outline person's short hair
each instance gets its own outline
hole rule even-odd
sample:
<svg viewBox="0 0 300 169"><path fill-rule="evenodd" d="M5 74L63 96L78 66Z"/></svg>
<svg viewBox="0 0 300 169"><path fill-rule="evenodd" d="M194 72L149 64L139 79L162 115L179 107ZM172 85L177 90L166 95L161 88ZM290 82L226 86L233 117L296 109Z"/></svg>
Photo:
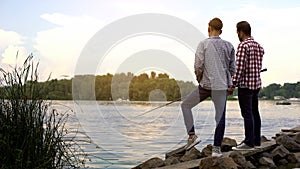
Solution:
<svg viewBox="0 0 300 169"><path fill-rule="evenodd" d="M222 30L223 25L222 21L218 18L216 18L218 17L214 18L211 20L210 21L208 25L214 29L217 30Z"/></svg>
<svg viewBox="0 0 300 169"><path fill-rule="evenodd" d="M246 35L251 36L251 28L250 24L246 21L240 21L242 22L238 22L236 26L237 28L237 32L243 31L242 32Z"/></svg>

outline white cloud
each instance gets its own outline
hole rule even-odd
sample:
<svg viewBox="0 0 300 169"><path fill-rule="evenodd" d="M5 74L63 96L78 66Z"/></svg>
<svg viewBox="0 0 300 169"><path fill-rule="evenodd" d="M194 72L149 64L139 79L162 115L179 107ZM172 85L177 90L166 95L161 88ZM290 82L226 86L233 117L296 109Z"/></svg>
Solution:
<svg viewBox="0 0 300 169"><path fill-rule="evenodd" d="M130 72L136 74L153 71L160 72L168 73L172 78L176 78L179 80L191 81L195 80L194 77L193 65L194 57L194 52L189 48L180 42L165 36L159 35L148 35L144 34L146 35L133 36L120 42L109 51L101 62L99 62L97 74L116 73L125 72L123 73ZM150 52L152 56L148 58L141 56L143 55L148 56ZM136 55L138 56L144 59L137 59ZM175 65L180 63L180 67L177 67ZM190 69L189 71L186 71L186 67ZM176 68L176 71L174 71L174 65ZM142 55L138 55L138 54L143 52ZM142 69L140 65L144 66ZM175 74L170 74L172 72ZM156 58L161 57L158 59Z"/></svg>
<svg viewBox="0 0 300 169"><path fill-rule="evenodd" d="M264 85L271 83L278 83L299 81L299 61L298 40L300 36L296 31L300 29L300 22L297 22L300 17L300 7L290 8L263 8L249 3L243 6L238 4L229 7L225 7L221 4L216 8L205 3L201 6L202 2L184 3L180 1L152 1L141 0L132 2L116 1L106 3L100 2L101 8L94 4L90 7L90 11L86 11L87 14L99 17L95 18L88 16L71 16L60 13L52 13L44 14L40 16L43 20L53 24L53 28L37 32L36 37L33 38L35 43L34 47L37 51L37 55L41 56L40 66L47 75L52 72L54 79L63 74L73 76L74 68L78 57L85 44L93 35L97 31L101 29L104 24L98 20L110 22L120 18L135 14L154 12L172 15L185 20L194 25L207 35L207 22L214 17L220 17L224 23L222 38L231 42L236 46L239 43L236 34L235 26L238 21L245 20L249 21L252 26L252 30L254 38L263 45L266 51L265 57L263 62L264 66L268 68L268 72L263 74ZM15 59L16 51L19 51L19 56L25 50L23 47L24 37L15 32L2 30L0 28L0 53L6 63L13 63L12 60ZM27 47L32 44L26 44ZM116 63L109 63L113 65Z"/></svg>
<svg viewBox="0 0 300 169"><path fill-rule="evenodd" d="M2 55L2 63L5 64L13 65L17 64L19 65L24 62L27 56L27 52L25 48L25 47L14 45L9 45L5 50Z"/></svg>
<svg viewBox="0 0 300 169"><path fill-rule="evenodd" d="M22 45L25 38L21 35L15 32L11 31L6 31L2 29L0 29L0 63L7 64L15 64L17 51L19 51L19 59L17 60L22 60L23 55L25 56L26 49L25 51L25 49Z"/></svg>
<svg viewBox="0 0 300 169"><path fill-rule="evenodd" d="M23 43L24 37L23 37L17 33L12 31L6 31L2 29L0 29L0 51L5 49L6 48L10 45L19 45Z"/></svg>
<svg viewBox="0 0 300 169"><path fill-rule="evenodd" d="M222 38L231 42L232 42L236 48L239 42L236 33L236 23L243 20L248 21L252 27L252 34L257 41L265 48L266 53L264 57L263 66L268 68L268 72L262 73L263 83L264 86L274 83L295 82L299 81L299 74L300 70L299 65L299 61L300 51L298 50L300 35L295 31L300 29L300 22L297 22L300 17L300 7L286 8L265 8L249 3L244 4L240 8L220 9L210 13L206 13L200 10L189 10L185 8L178 8L177 11L173 3L171 7L161 3L146 3L142 2L133 4L126 4L123 2L114 3L121 11L129 13L141 13L142 11L149 12L159 12L171 15L173 15L186 20L191 23L194 24L206 35L207 31L207 22L214 17L220 17L223 21L224 25ZM208 7L207 10L211 8Z"/></svg>
<svg viewBox="0 0 300 169"><path fill-rule="evenodd" d="M42 18L51 23L58 25L58 26L51 29L41 31L37 33L37 37L35 39L35 43L34 47L47 61L44 72L52 73L52 78L58 78L62 75L68 75L73 76L74 68L76 64L77 58L79 57L80 53L84 46L87 42L100 28L102 24L97 19L87 16L83 16L75 17L62 14L58 13L48 14L41 15L41 19Z"/></svg>
<svg viewBox="0 0 300 169"><path fill-rule="evenodd" d="M240 21L245 20L251 24L252 30L252 36L265 48L265 54L263 62L263 66L268 68L268 72L262 73L263 85L266 86L272 83L278 83L282 84L285 82L289 82L294 83L300 80L299 74L300 70L299 65L299 61L300 51L298 50L300 34L294 32L300 29L300 23L297 21L300 16L300 7L279 9L271 8L260 8L256 6L248 5L240 9L231 11L224 11L220 13L223 19L224 25L223 35L224 39L234 42L235 47L238 43L236 33L236 23Z"/></svg>

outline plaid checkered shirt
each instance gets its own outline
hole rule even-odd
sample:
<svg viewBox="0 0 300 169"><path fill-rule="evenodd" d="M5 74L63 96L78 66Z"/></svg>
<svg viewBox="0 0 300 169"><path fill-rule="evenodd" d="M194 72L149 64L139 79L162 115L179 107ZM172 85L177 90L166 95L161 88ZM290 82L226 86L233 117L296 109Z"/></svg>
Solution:
<svg viewBox="0 0 300 169"><path fill-rule="evenodd" d="M260 75L260 71L262 67L262 61L264 53L264 50L259 43L258 43L251 37L246 39L238 45L236 56L236 72L232 79L233 81L233 85L236 87L247 88L253 90L255 90L261 88L261 84L262 84Z"/></svg>

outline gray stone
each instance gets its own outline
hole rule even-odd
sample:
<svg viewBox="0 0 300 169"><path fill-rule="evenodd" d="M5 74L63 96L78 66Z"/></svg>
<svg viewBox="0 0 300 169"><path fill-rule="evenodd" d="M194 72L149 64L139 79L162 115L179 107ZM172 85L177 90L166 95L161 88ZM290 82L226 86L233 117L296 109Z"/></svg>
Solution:
<svg viewBox="0 0 300 169"><path fill-rule="evenodd" d="M261 142L266 142L271 140L267 139L267 137L263 136L261 136L261 137Z"/></svg>
<svg viewBox="0 0 300 169"><path fill-rule="evenodd" d="M195 159L197 160L193 160L189 161L176 164L167 166L165 166L157 168L158 169L195 169L199 168L200 161L203 159Z"/></svg>
<svg viewBox="0 0 300 169"><path fill-rule="evenodd" d="M230 157L233 159L235 163L239 165L239 169L241 166L241 168L246 169L254 169L256 168L251 162L246 160L246 159L241 153L237 151L234 151L230 153L229 156Z"/></svg>
<svg viewBox="0 0 300 169"><path fill-rule="evenodd" d="M254 150L242 150L238 151L242 153L240 154L242 154L246 157L247 157L257 154L264 152L273 150L277 145L274 139L273 141L271 141L263 142L259 148L255 148Z"/></svg>
<svg viewBox="0 0 300 169"><path fill-rule="evenodd" d="M169 158L165 160L165 165L168 166L168 165L172 165L180 163L179 157L171 156L173 157L169 157Z"/></svg>
<svg viewBox="0 0 300 169"><path fill-rule="evenodd" d="M226 137L224 137L221 145L221 151L223 152L227 152L232 150L232 147L236 147L237 145L237 144L236 140Z"/></svg>
<svg viewBox="0 0 300 169"><path fill-rule="evenodd" d="M280 165L287 165L288 163L289 162L285 159L282 159L276 162L278 163L275 164Z"/></svg>
<svg viewBox="0 0 300 169"><path fill-rule="evenodd" d="M277 167L274 162L271 158L263 157L262 157L259 159L259 163L264 166L266 166L271 169L276 168L277 168Z"/></svg>
<svg viewBox="0 0 300 169"><path fill-rule="evenodd" d="M290 137L286 135L282 135L276 138L276 143L282 145L286 148L291 151L300 151L300 144L299 144L294 140Z"/></svg>
<svg viewBox="0 0 300 169"><path fill-rule="evenodd" d="M263 152L261 155L261 157L265 157L272 158L272 155L271 154L267 152Z"/></svg>
<svg viewBox="0 0 300 169"><path fill-rule="evenodd" d="M153 157L155 158L152 158L135 167L132 169L148 169L155 168L159 167L164 166L164 161L161 159L157 157Z"/></svg>
<svg viewBox="0 0 300 169"><path fill-rule="evenodd" d="M283 146L281 145L277 147L271 152L271 155L273 159L275 162L286 157L289 153L290 155L290 152Z"/></svg>
<svg viewBox="0 0 300 169"><path fill-rule="evenodd" d="M166 159L170 158L171 157L180 157L184 155L186 151L185 148L185 146L183 146L170 152L166 153L165 158Z"/></svg>
<svg viewBox="0 0 300 169"><path fill-rule="evenodd" d="M290 129L281 129L282 132L294 132L294 133L296 132L300 132L300 126L295 127Z"/></svg>
<svg viewBox="0 0 300 169"><path fill-rule="evenodd" d="M211 156L212 152L212 146L213 145L209 144L207 146L202 149L201 154L202 157L206 157Z"/></svg>
<svg viewBox="0 0 300 169"><path fill-rule="evenodd" d="M197 159L201 157L201 155L200 151L195 148L190 149L192 150L186 151L186 152L180 159L181 162L189 161Z"/></svg>
<svg viewBox="0 0 300 169"><path fill-rule="evenodd" d="M300 132L296 133L296 134L293 139L298 143L300 144Z"/></svg>
<svg viewBox="0 0 300 169"><path fill-rule="evenodd" d="M293 153L297 159L299 164L300 164L300 152L296 152L298 153Z"/></svg>
<svg viewBox="0 0 300 169"><path fill-rule="evenodd" d="M288 161L288 162L293 163L297 163L298 161L298 160L295 154L293 153L289 153L291 154L288 154L286 158Z"/></svg>
<svg viewBox="0 0 300 169"><path fill-rule="evenodd" d="M199 168L204 169L238 169L238 165L236 164L232 158L226 157L206 157L200 160Z"/></svg>

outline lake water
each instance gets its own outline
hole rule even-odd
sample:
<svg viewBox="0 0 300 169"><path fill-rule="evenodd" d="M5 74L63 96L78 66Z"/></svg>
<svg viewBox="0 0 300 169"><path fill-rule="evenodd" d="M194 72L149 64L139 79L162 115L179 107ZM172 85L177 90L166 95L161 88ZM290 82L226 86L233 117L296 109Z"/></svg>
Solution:
<svg viewBox="0 0 300 169"><path fill-rule="evenodd" d="M151 112L144 114L147 111L169 102L117 102L95 101L55 101L54 104L59 111L65 111L70 108L72 109L74 114L70 118L68 125L70 129L77 129L86 133L85 139L89 140L90 144L83 144L84 151L89 154L91 161L87 162L87 167L92 168L131 168L152 157L157 157L164 158L165 153L185 145L187 137L179 101ZM300 125L300 103L294 103L291 105L276 105L274 101L260 101L259 105L262 122L262 134L270 139L283 128L292 128ZM193 110L196 133L203 141L195 147L200 150L208 144L212 144L215 124L214 117L214 108L211 101L204 101L196 106ZM239 142L243 140L244 134L243 120L240 114L239 106L237 101L228 101L227 104L225 137L229 137L235 139Z"/></svg>

